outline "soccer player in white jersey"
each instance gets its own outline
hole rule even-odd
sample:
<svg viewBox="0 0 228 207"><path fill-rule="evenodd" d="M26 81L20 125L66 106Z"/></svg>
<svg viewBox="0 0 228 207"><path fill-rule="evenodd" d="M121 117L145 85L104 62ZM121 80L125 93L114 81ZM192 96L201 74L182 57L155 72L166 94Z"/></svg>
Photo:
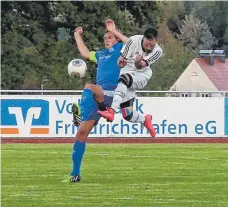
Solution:
<svg viewBox="0 0 228 207"><path fill-rule="evenodd" d="M152 28L145 29L144 35L137 35L130 37L124 46L121 51L121 55L118 60L118 63L121 69L119 83L115 91L114 98L111 107L104 111L97 111L101 116L112 122L114 120L114 116L118 109L121 108L124 119L130 122L143 124L149 131L151 136L154 137L156 136L156 132L152 124L152 116L149 114L145 115L137 111L133 110L133 104L135 97L135 91L139 89L143 89L151 78L152 76L152 69L149 67L162 56L162 48L158 45L157 40L158 33L156 29Z"/></svg>

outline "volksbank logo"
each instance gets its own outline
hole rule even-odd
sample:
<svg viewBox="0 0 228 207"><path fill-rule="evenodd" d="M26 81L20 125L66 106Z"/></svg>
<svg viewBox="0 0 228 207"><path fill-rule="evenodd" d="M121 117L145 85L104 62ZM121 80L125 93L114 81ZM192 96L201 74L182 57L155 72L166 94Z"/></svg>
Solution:
<svg viewBox="0 0 228 207"><path fill-rule="evenodd" d="M1 134L10 134L8 135L16 134L26 136L33 134L49 134L49 102L44 100L38 99L2 99L1 102Z"/></svg>

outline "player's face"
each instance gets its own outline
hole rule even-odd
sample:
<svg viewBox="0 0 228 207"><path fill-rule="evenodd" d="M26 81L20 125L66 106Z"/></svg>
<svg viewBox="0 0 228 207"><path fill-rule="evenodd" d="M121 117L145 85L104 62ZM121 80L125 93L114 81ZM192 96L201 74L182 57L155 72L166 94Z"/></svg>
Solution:
<svg viewBox="0 0 228 207"><path fill-rule="evenodd" d="M157 42L157 39L156 38L150 39L148 39L144 37L143 42L143 49L148 53L152 51Z"/></svg>
<svg viewBox="0 0 228 207"><path fill-rule="evenodd" d="M104 40L105 48L110 48L118 42L115 36L110 32L106 32L104 36Z"/></svg>

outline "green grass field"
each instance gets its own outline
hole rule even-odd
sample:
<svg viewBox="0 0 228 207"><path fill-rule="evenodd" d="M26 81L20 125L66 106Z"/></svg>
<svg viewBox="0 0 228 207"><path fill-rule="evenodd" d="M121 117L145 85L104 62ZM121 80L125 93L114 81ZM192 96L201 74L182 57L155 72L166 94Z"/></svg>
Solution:
<svg viewBox="0 0 228 207"><path fill-rule="evenodd" d="M132 145L126 144L88 144L82 167L82 179L80 183L62 183L61 180L71 171L71 144L4 144L1 146L2 154L2 207L30 207L34 206L45 207L73 207L80 206L84 207L105 206L110 207L114 206L145 207L227 207L228 205L228 144L139 144Z"/></svg>

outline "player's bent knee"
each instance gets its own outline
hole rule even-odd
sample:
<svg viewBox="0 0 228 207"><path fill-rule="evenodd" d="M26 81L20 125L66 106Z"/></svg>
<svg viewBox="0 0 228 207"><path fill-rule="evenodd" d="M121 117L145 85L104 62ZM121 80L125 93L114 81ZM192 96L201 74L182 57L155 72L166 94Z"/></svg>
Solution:
<svg viewBox="0 0 228 207"><path fill-rule="evenodd" d="M130 121L132 119L133 115L133 113L131 113L131 114L127 116L123 116L123 117L126 121Z"/></svg>
<svg viewBox="0 0 228 207"><path fill-rule="evenodd" d="M130 121L132 119L133 115L133 107L134 99L134 98L127 101L120 104L121 109L123 118L128 121Z"/></svg>
<svg viewBox="0 0 228 207"><path fill-rule="evenodd" d="M93 84L85 84L84 89L84 90L87 89L91 90L93 94L103 94L103 90L101 86Z"/></svg>
<svg viewBox="0 0 228 207"><path fill-rule="evenodd" d="M131 75L127 73L128 74L124 74L120 75L119 82L122 82L124 84L129 88L131 87L133 83L133 79Z"/></svg>
<svg viewBox="0 0 228 207"><path fill-rule="evenodd" d="M93 90L93 89L95 85L93 84L85 84L84 89L89 89Z"/></svg>
<svg viewBox="0 0 228 207"><path fill-rule="evenodd" d="M127 108L122 108L122 114L123 118L127 121L130 121L132 119L133 115L133 111L132 107L125 107Z"/></svg>

